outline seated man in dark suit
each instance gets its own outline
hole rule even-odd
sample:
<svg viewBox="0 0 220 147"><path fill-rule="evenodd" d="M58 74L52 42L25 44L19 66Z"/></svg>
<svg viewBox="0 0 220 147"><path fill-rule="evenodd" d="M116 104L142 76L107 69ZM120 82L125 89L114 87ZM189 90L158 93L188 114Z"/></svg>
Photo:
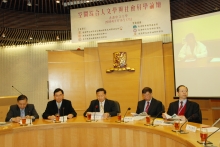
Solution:
<svg viewBox="0 0 220 147"><path fill-rule="evenodd" d="M42 116L44 119L48 119L53 120L55 119L55 114L59 114L60 116L67 115L67 119L68 117L69 119L77 116L77 114L72 106L71 101L64 99L64 93L62 89L58 88L56 90L55 88L54 95L54 100L48 102L46 109Z"/></svg>
<svg viewBox="0 0 220 147"><path fill-rule="evenodd" d="M167 113L167 114L172 116L174 114L178 115L183 120L190 117L190 118L191 119L187 120L191 122L202 123L202 118L201 111L199 106L200 105L195 102L190 101L187 99L188 93L188 88L186 86L182 85L180 85L177 89L177 93L179 97L179 100L174 102L170 103ZM166 117L163 113L163 117L166 118Z"/></svg>
<svg viewBox="0 0 220 147"><path fill-rule="evenodd" d="M10 121L13 122L20 122L21 118L23 117L30 118L31 115L32 119L38 119L39 117L38 113L37 113L33 104L28 104L28 98L24 95L20 95L17 99L17 104L15 105L11 105L8 113L7 114L6 118L5 119L6 122Z"/></svg>
<svg viewBox="0 0 220 147"><path fill-rule="evenodd" d="M100 112L104 113L103 116L104 120L105 119L111 116L116 116L118 112L117 109L115 102L106 98L106 90L104 88L100 88L96 90L96 94L97 98L96 100L92 100L88 109L84 112L84 116L88 115L87 114L87 112Z"/></svg>
<svg viewBox="0 0 220 147"><path fill-rule="evenodd" d="M143 100L139 101L137 107L136 113L138 114L144 112L145 112L152 117L154 117L158 115L158 117L162 117L162 113L164 112L164 108L162 102L152 97L152 89L149 87L145 87L144 89L143 87L142 94Z"/></svg>

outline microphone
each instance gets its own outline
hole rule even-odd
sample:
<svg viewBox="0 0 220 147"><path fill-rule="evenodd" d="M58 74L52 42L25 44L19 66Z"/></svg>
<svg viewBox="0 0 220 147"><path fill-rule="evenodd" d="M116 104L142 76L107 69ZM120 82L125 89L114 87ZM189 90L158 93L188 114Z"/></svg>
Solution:
<svg viewBox="0 0 220 147"><path fill-rule="evenodd" d="M30 121L30 125L32 125L32 120L30 111L29 110Z"/></svg>
<svg viewBox="0 0 220 147"><path fill-rule="evenodd" d="M152 121L152 124L150 125L154 126L154 122L157 117L165 111L163 110L161 111L156 115Z"/></svg>
<svg viewBox="0 0 220 147"><path fill-rule="evenodd" d="M209 135L207 137L205 140L205 144L204 142L205 147L207 147L209 146L206 146L207 142L207 139L214 134L219 130L220 130L220 128L218 128L218 129ZM213 147L214 147L214 146L213 145Z"/></svg>
<svg viewBox="0 0 220 147"><path fill-rule="evenodd" d="M22 95L23 95L23 94L12 85L12 89L13 88Z"/></svg>
<svg viewBox="0 0 220 147"><path fill-rule="evenodd" d="M64 111L65 107L63 107L63 123L64 121Z"/></svg>
<svg viewBox="0 0 220 147"><path fill-rule="evenodd" d="M126 115L128 110L131 110L130 106L125 113L123 120L124 123L124 119Z"/></svg>
<svg viewBox="0 0 220 147"><path fill-rule="evenodd" d="M98 105L95 106L95 107L94 120L95 122L95 117L96 111L98 107Z"/></svg>
<svg viewBox="0 0 220 147"><path fill-rule="evenodd" d="M181 125L180 130L179 129L180 134L185 134L189 133L183 130L182 129L182 128L186 122L189 122L187 121L194 117L197 117L199 115L197 113L199 112L195 113L186 119L186 121Z"/></svg>

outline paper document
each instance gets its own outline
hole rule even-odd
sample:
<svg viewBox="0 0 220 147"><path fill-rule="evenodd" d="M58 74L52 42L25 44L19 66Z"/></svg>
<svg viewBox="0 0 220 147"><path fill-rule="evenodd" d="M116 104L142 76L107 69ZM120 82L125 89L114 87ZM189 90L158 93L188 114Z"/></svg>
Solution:
<svg viewBox="0 0 220 147"><path fill-rule="evenodd" d="M209 132L213 132L217 130L219 128L217 127L207 127L207 131ZM201 128L197 128L198 132L200 129ZM220 132L220 130L217 131Z"/></svg>

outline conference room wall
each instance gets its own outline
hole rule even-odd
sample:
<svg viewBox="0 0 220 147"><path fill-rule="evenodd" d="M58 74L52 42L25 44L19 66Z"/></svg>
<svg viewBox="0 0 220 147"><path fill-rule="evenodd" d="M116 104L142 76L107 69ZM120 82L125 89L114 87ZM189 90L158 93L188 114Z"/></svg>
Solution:
<svg viewBox="0 0 220 147"><path fill-rule="evenodd" d="M132 41L124 41L105 43L99 43L98 45L99 55L101 67L101 71L103 82L103 86L106 88L107 92L107 97L110 99L117 100L120 104L121 108L121 112L125 113L125 112L129 106L131 109L130 113L131 112L135 112L137 104L139 91L140 73L140 65L141 51L142 41L140 40L134 40ZM113 53L116 52L126 52L127 54L127 66L135 69L135 71L134 72L124 71L115 71L111 73L106 73L106 69L114 68L113 67Z"/></svg>
<svg viewBox="0 0 220 147"><path fill-rule="evenodd" d="M174 101L173 98L175 96L175 92L174 69L173 54L172 43L165 43L167 44L163 44L163 50L164 62L163 60L164 64L164 73L165 81L164 79L165 96L165 101L164 106L165 104L166 110L167 110L170 103Z"/></svg>
<svg viewBox="0 0 220 147"><path fill-rule="evenodd" d="M153 97L154 97L159 100L163 103L165 102L165 91L164 80L165 82L164 73L164 68L163 55L163 51L162 42L153 42L151 43L143 43L142 48L142 67L140 93L141 91L141 89L147 86L152 88L153 92Z"/></svg>
<svg viewBox="0 0 220 147"><path fill-rule="evenodd" d="M48 71L49 91L49 98L50 100L54 99L53 94L54 89L59 88L63 89L64 91L64 97L69 100L71 100L73 106L81 115L85 108L85 76L84 55L84 51L48 51Z"/></svg>
<svg viewBox="0 0 220 147"><path fill-rule="evenodd" d="M99 88L103 87L103 83L101 73L100 61L99 57L98 48L96 47L92 48L85 48L84 53L85 72L85 91L86 107L84 110L88 107L91 101L91 100L96 99L96 90Z"/></svg>

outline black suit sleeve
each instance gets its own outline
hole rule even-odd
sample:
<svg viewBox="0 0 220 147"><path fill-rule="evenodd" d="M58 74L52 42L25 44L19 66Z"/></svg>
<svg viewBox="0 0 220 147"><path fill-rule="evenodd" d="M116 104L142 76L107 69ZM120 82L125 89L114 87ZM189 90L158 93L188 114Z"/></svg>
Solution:
<svg viewBox="0 0 220 147"><path fill-rule="evenodd" d="M6 116L5 121L8 122L11 118L19 116L20 115L14 116L17 114L14 114L13 109L12 107L14 106L10 106L10 108Z"/></svg>
<svg viewBox="0 0 220 147"><path fill-rule="evenodd" d="M190 108L191 110L189 114L188 113L186 117L190 117L189 122L202 123L202 116L201 111L199 106L200 105L194 102L190 102L192 103L190 107L192 108Z"/></svg>
<svg viewBox="0 0 220 147"><path fill-rule="evenodd" d="M73 107L72 106L71 101L69 101L67 105L67 109L66 107L67 111L68 114L66 115L71 114L72 114L74 118L75 116L76 118L77 114Z"/></svg>
<svg viewBox="0 0 220 147"><path fill-rule="evenodd" d="M51 107L51 102L48 102L47 105L45 112L42 114L43 119L48 119L48 116L52 115L54 113L50 110L52 110Z"/></svg>
<svg viewBox="0 0 220 147"><path fill-rule="evenodd" d="M159 101L157 101L157 106L156 106L156 113L151 116L156 117L156 116L160 118L162 118L162 113L164 112L163 105L162 102ZM158 116L157 116L158 115Z"/></svg>
<svg viewBox="0 0 220 147"><path fill-rule="evenodd" d="M118 112L116 105L114 101L109 101L109 108L110 108L109 112L105 112L105 113L109 113L111 117L113 116L117 116L117 112ZM105 109L105 108L104 107L104 109Z"/></svg>
<svg viewBox="0 0 220 147"><path fill-rule="evenodd" d="M31 109L27 111L31 113L29 114L27 114L35 117L35 119L39 119L39 116L33 104L30 104L30 107L27 109Z"/></svg>
<svg viewBox="0 0 220 147"><path fill-rule="evenodd" d="M93 112L93 110L95 107L95 101L91 101L89 106L87 110L85 111L83 115L84 115L85 118L87 113L88 112ZM98 111L97 109L96 111Z"/></svg>
<svg viewBox="0 0 220 147"><path fill-rule="evenodd" d="M139 114L143 112L143 109L140 108L141 102L142 101L139 101L137 106L136 113L137 114Z"/></svg>
<svg viewBox="0 0 220 147"><path fill-rule="evenodd" d="M174 103L170 103L168 109L167 114L171 116L175 113L176 113L174 109Z"/></svg>

